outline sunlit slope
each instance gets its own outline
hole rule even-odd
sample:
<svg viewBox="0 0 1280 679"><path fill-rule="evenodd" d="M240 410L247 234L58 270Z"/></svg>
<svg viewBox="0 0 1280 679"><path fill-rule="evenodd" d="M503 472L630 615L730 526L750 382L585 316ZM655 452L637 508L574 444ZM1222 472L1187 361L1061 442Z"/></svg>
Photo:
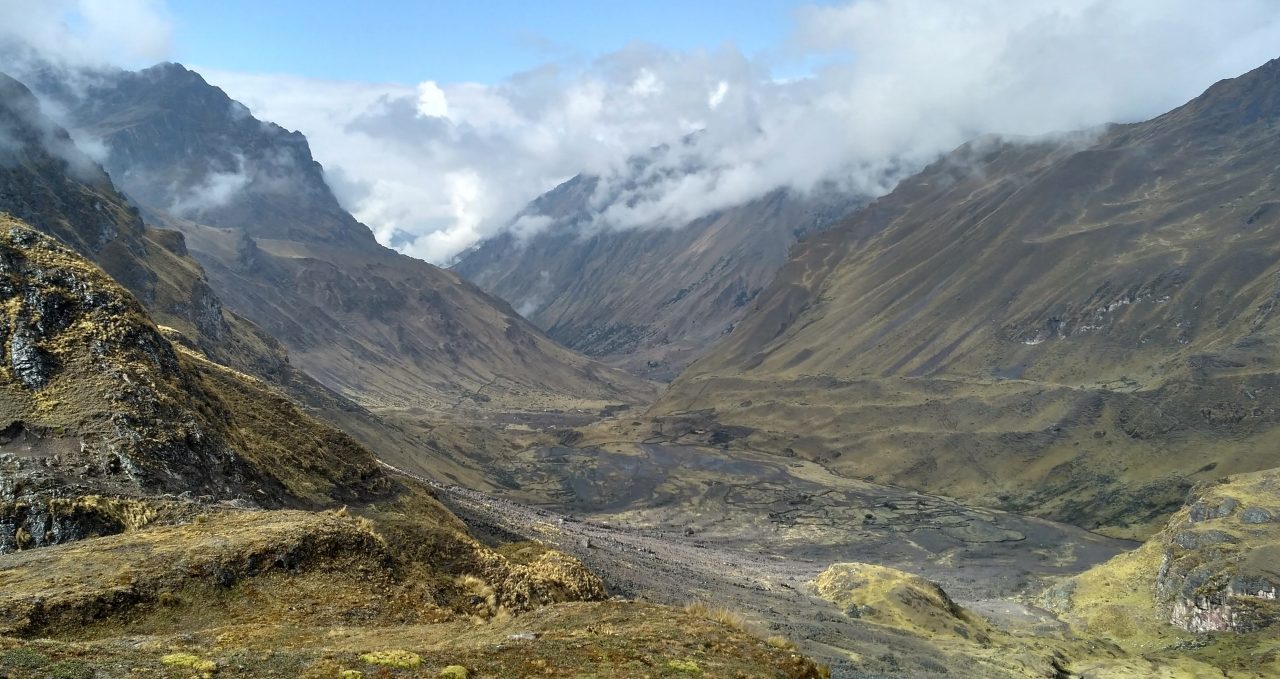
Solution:
<svg viewBox="0 0 1280 679"><path fill-rule="evenodd" d="M1274 159L1280 147L1280 62L1274 61L1240 78L1221 82L1190 103L1154 120L1039 141L979 140L956 150L838 227L805 242L735 331L684 374L654 410L658 415L714 407L717 422L755 429L741 444L818 458L847 473L956 495L1092 526L1143 531L1180 504L1189 485L1199 479L1275 465L1277 301L1280 296L1280 184Z"/></svg>

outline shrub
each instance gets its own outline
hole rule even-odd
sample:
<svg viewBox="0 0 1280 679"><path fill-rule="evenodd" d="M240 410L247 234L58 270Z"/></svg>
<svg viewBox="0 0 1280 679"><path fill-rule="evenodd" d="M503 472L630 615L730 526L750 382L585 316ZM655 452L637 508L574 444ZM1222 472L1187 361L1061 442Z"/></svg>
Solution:
<svg viewBox="0 0 1280 679"><path fill-rule="evenodd" d="M700 667L694 660L689 659L669 660L666 668L687 673L700 675L702 672Z"/></svg>
<svg viewBox="0 0 1280 679"><path fill-rule="evenodd" d="M470 675L468 669L460 665L451 665L446 667L441 671L439 676L444 679L467 679Z"/></svg>
<svg viewBox="0 0 1280 679"><path fill-rule="evenodd" d="M94 679L95 675L95 671L82 663L73 661L59 661L47 666L43 668L44 675L50 679Z"/></svg>
<svg viewBox="0 0 1280 679"><path fill-rule="evenodd" d="M32 669L40 668L50 661L46 656L30 648L20 647L0 652L0 666L17 668Z"/></svg>
<svg viewBox="0 0 1280 679"><path fill-rule="evenodd" d="M723 607L712 607L702 602L693 602L685 605L685 611L690 614L708 619L719 623L741 632L748 632L748 626L744 617Z"/></svg>
<svg viewBox="0 0 1280 679"><path fill-rule="evenodd" d="M768 645L774 648L783 650L792 651L796 650L796 645L788 639L779 635L769 637L765 640Z"/></svg>
<svg viewBox="0 0 1280 679"><path fill-rule="evenodd" d="M176 667L186 667L201 672L209 673L213 672L217 669L217 665L215 661L199 658L201 657L188 653L173 653L162 656L161 661L164 665Z"/></svg>
<svg viewBox="0 0 1280 679"><path fill-rule="evenodd" d="M363 661L370 664L398 669L409 669L421 666L422 660L418 654L403 650L386 650L366 653L360 656Z"/></svg>

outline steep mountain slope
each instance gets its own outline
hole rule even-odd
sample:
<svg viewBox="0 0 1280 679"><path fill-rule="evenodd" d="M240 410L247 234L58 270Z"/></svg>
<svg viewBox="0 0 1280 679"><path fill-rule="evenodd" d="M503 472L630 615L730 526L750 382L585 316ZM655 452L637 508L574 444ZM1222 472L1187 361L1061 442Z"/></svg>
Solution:
<svg viewBox="0 0 1280 679"><path fill-rule="evenodd" d="M0 73L0 210L25 220L94 261L142 301L157 321L182 331L215 360L255 374L279 378L288 370L285 354L276 341L245 320L224 310L198 265L188 255L180 234L146 227L137 210L121 197L104 171L77 148L67 133L44 114L38 101L24 85Z"/></svg>
<svg viewBox="0 0 1280 679"><path fill-rule="evenodd" d="M752 429L742 445L825 459L834 469L1090 526L1140 534L1158 526L1196 480L1275 466L1274 439L1280 403L1280 320L1275 313L1280 292L1280 184L1274 160L1280 146L1280 62L1274 61L1248 74L1215 85L1192 102L1150 121L1045 141L980 140L960 148L834 229L805 241L737 329L678 380L654 411L659 414L714 408L711 419Z"/></svg>
<svg viewBox="0 0 1280 679"><path fill-rule="evenodd" d="M733 326L754 298L786 260L787 252L800 236L831 226L859 203L829 188L807 196L781 188L762 198L685 223L621 230L593 226L593 220L613 202L598 200L599 178L579 175L537 199L523 212L523 218L552 218L546 228L524 240L507 233L484 242L463 256L453 270L511 304L563 344L631 372L659 379L671 379Z"/></svg>
<svg viewBox="0 0 1280 679"><path fill-rule="evenodd" d="M210 676L228 664L253 676L349 676L343 667L429 669L462 663L501 675L505 663L572 675L603 662L597 655L573 651L573 639L604 623L620 632L611 652L638 661L617 676L638 676L672 650L666 639L684 638L689 664L729 668L771 668L773 676L817 678L816 665L756 638L673 610L603 604L560 605L538 615L547 643L505 654L471 645L459 631L485 624L486 642L512 638L531 623L511 616L563 602L596 602L606 597L602 582L573 559L545 549L510 559L471 540L461 523L413 481L384 474L371 453L337 430L312 419L257 380L170 343L129 293L71 249L7 216L0 216L0 331L5 359L0 371L0 411L7 420L0 444L0 672L9 677L123 676L143 667L165 676ZM379 631L334 653L333 643L346 625ZM318 508L349 502L355 512L305 512L281 507Z"/></svg>
<svg viewBox="0 0 1280 679"><path fill-rule="evenodd" d="M340 208L301 134L253 119L247 109L181 66L167 63L141 72L104 74L83 96L64 100L80 133L102 140L109 150L104 165L119 186L142 205L152 220L183 230L192 253L208 272L212 286L226 303L283 342L301 369L366 406L445 408L465 399L519 408L612 401L640 401L651 393L648 385L564 349L498 301L456 276L378 245L369 230Z"/></svg>
<svg viewBox="0 0 1280 679"><path fill-rule="evenodd" d="M223 307L199 264L190 257L183 234L146 226L135 208L116 189L103 170L76 147L69 135L45 114L27 87L5 76L0 76L0 195L0 210L16 215L103 267L141 302L151 318L182 335L182 341L214 361L265 380L280 388L315 416L339 426L399 467L487 488L486 477L466 455L496 447L487 437L470 429L434 427L428 437L415 432L413 427L387 422L315 381L290 363L285 349L257 326Z"/></svg>

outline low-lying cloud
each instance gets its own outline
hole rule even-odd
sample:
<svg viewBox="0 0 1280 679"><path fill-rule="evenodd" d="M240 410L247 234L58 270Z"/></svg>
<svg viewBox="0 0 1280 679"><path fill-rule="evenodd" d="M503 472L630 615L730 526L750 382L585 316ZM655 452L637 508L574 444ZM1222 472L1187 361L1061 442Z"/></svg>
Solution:
<svg viewBox="0 0 1280 679"><path fill-rule="evenodd" d="M101 66L108 64L127 67L142 67L167 58L172 50L172 23L162 0L0 0L0 53L10 60L19 59L23 53L35 52L42 61L65 67ZM2 66L0 70L21 70L21 64L10 63Z"/></svg>
<svg viewBox="0 0 1280 679"><path fill-rule="evenodd" d="M775 50L790 62L822 63L803 78L779 79L769 58L749 58L730 45L699 51L672 51L638 43L586 63L552 63L493 84L436 82L428 71L416 86L327 81L280 75L202 71L206 78L249 106L257 116L306 133L342 203L373 228L381 241L428 260L443 263L479 240L506 230L528 236L549 220L517 216L530 199L582 171L601 176L596 195L601 213L592 228L635 228L680 224L714 210L740 204L782 186L803 190L822 184L873 195L885 192L904 174L981 134L1038 135L1151 117L1184 102L1218 79L1238 75L1278 55L1280 10L1272 0L1041 0L859 0L845 4L801 7L789 42ZM156 10L155 17L139 21L145 37L126 51L134 57L165 46L167 20L155 3L132 0L133 11ZM94 29L97 58L109 58L113 21ZM49 4L83 9L102 4L82 0ZM628 160L639 155L648 159L638 178ZM45 48L59 32L41 29Z"/></svg>
<svg viewBox="0 0 1280 679"><path fill-rule="evenodd" d="M229 171L213 171L208 173L202 182L187 190L175 185L171 189L171 202L167 210L177 216L194 218L204 212L228 205L249 185L252 176L244 170L244 156L237 156L237 168Z"/></svg>
<svg viewBox="0 0 1280 679"><path fill-rule="evenodd" d="M604 176L597 196L609 199L596 226L625 228L677 224L786 186L806 190L825 180L872 196L889 190L901 174L982 133L1035 135L1147 118L1179 105L1215 81L1254 68L1280 52L1280 9L1267 0L1231 0L1210 4L1187 0L1052 0L1032 3L989 0L863 0L845 5L802 8L788 50L790 55L827 61L808 78L774 79L769 64L748 59L731 46L706 51L675 52L644 45L629 45L580 69L555 63L493 85L424 82L416 87L327 82L287 77L214 72L206 75L260 115L306 132L347 205L387 243L394 238L407 253L442 263L480 239L511 227L515 215L534 197L580 171ZM625 161L638 154L652 157L645 181L633 182ZM527 219L514 223L521 233L536 231Z"/></svg>

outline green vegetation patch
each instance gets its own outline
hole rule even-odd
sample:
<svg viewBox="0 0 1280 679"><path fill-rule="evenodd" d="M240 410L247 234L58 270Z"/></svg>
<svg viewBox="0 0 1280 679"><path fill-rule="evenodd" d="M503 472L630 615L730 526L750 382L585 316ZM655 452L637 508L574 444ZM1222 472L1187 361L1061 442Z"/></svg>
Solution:
<svg viewBox="0 0 1280 679"><path fill-rule="evenodd" d="M417 654L408 651L396 650L377 651L366 653L360 656L363 661L370 664L385 667L400 669L409 669L419 667L422 663L422 658Z"/></svg>
<svg viewBox="0 0 1280 679"><path fill-rule="evenodd" d="M43 654L27 647L20 647L0 652L0 667L28 669L38 669L49 663L49 658Z"/></svg>
<svg viewBox="0 0 1280 679"><path fill-rule="evenodd" d="M667 668L675 671L699 675L703 673L697 662L691 659L676 659L667 662Z"/></svg>
<svg viewBox="0 0 1280 679"><path fill-rule="evenodd" d="M212 660L204 659L196 655L188 653L173 653L162 656L161 661L164 665L174 667L183 667L192 669L201 672L213 672L217 670L217 663Z"/></svg>

